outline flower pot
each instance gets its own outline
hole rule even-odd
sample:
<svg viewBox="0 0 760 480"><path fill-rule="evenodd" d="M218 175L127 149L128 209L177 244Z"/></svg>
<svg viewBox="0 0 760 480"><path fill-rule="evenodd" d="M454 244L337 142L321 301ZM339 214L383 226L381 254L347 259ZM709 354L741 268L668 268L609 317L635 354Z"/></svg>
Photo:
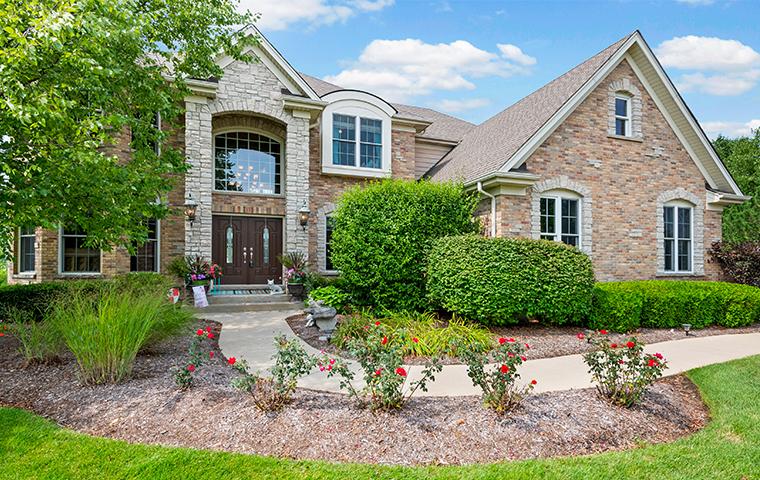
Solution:
<svg viewBox="0 0 760 480"><path fill-rule="evenodd" d="M300 299L302 299L304 295L304 285L302 284L293 284L289 283L287 286L288 292L290 294L294 297Z"/></svg>

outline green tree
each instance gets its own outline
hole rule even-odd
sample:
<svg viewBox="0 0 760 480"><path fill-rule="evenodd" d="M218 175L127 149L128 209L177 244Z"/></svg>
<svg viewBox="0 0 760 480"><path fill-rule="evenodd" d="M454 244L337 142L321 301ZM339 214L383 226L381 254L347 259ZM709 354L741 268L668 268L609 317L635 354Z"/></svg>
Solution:
<svg viewBox="0 0 760 480"><path fill-rule="evenodd" d="M735 244L748 241L760 241L760 129L756 129L751 136L730 139L720 135L713 143L715 149L744 194L752 196L752 200L739 205L731 206L724 211L723 220L723 235L724 241L730 244Z"/></svg>
<svg viewBox="0 0 760 480"><path fill-rule="evenodd" d="M182 153L162 143L182 113L184 96L190 93L185 82L190 78L206 79L222 75L214 59L223 52L239 60L250 60L243 47L256 40L239 27L255 20L249 13L239 14L232 0L0 0L0 214L0 239L6 256L9 236L15 226L32 225L53 228L63 221L79 224L89 235L89 244L105 249L145 241L147 233L144 217L162 218L169 208L155 201L171 189L177 176L187 169ZM131 161L120 162L109 148L121 138L130 138ZM156 128L154 120L158 114L162 120L162 129Z"/></svg>

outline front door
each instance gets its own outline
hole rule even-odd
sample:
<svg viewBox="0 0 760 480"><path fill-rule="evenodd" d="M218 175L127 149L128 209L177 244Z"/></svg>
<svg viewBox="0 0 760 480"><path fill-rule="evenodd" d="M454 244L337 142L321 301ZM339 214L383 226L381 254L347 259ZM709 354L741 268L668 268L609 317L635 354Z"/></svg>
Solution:
<svg viewBox="0 0 760 480"><path fill-rule="evenodd" d="M262 285L273 279L277 284L282 283L282 266L278 259L282 252L282 219L214 215L212 227L212 252L213 262L221 266L223 272L222 283L234 285Z"/></svg>

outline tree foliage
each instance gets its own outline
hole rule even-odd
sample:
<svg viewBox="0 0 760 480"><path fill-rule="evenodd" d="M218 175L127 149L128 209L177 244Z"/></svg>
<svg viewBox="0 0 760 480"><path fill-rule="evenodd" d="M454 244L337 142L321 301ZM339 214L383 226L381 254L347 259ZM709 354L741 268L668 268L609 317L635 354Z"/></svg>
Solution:
<svg viewBox="0 0 760 480"><path fill-rule="evenodd" d="M232 0L0 0L0 173L0 240L7 240L14 227L23 225L53 227L64 221L78 224L89 234L89 244L107 249L114 245L146 240L147 230L142 219L146 217L162 218L169 212L166 206L155 202L172 188L172 176L187 169L182 153L162 143L182 113L183 98L189 91L184 80L191 78L207 79L222 74L214 59L222 51L238 59L248 59L243 47L252 40L239 27L253 22L251 14L239 14ZM121 163L106 146L115 144L121 138L131 138L132 160ZM162 130L153 126L156 113L162 118Z"/></svg>
<svg viewBox="0 0 760 480"><path fill-rule="evenodd" d="M732 245L750 241L760 241L760 129L756 129L751 136L732 139L721 136L716 139L713 144L720 157L744 194L752 196L752 200L739 205L735 205L725 209L723 217L723 238L725 242Z"/></svg>

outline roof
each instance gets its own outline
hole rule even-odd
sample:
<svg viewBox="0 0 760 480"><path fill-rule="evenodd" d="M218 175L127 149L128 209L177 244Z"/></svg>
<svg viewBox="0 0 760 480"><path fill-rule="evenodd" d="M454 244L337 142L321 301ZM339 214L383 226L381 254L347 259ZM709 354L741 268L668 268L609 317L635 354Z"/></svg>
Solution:
<svg viewBox="0 0 760 480"><path fill-rule="evenodd" d="M430 171L428 175L437 180L473 180L497 171L585 84L619 49L633 34L626 36L572 69L481 124L466 135L459 144Z"/></svg>
<svg viewBox="0 0 760 480"><path fill-rule="evenodd" d="M417 135L418 138L457 142L476 126L471 123L435 110L423 107L392 103L391 105L397 110L400 117L421 120L431 123L422 134ZM301 76L320 97L337 91L344 90L344 88L300 72Z"/></svg>

